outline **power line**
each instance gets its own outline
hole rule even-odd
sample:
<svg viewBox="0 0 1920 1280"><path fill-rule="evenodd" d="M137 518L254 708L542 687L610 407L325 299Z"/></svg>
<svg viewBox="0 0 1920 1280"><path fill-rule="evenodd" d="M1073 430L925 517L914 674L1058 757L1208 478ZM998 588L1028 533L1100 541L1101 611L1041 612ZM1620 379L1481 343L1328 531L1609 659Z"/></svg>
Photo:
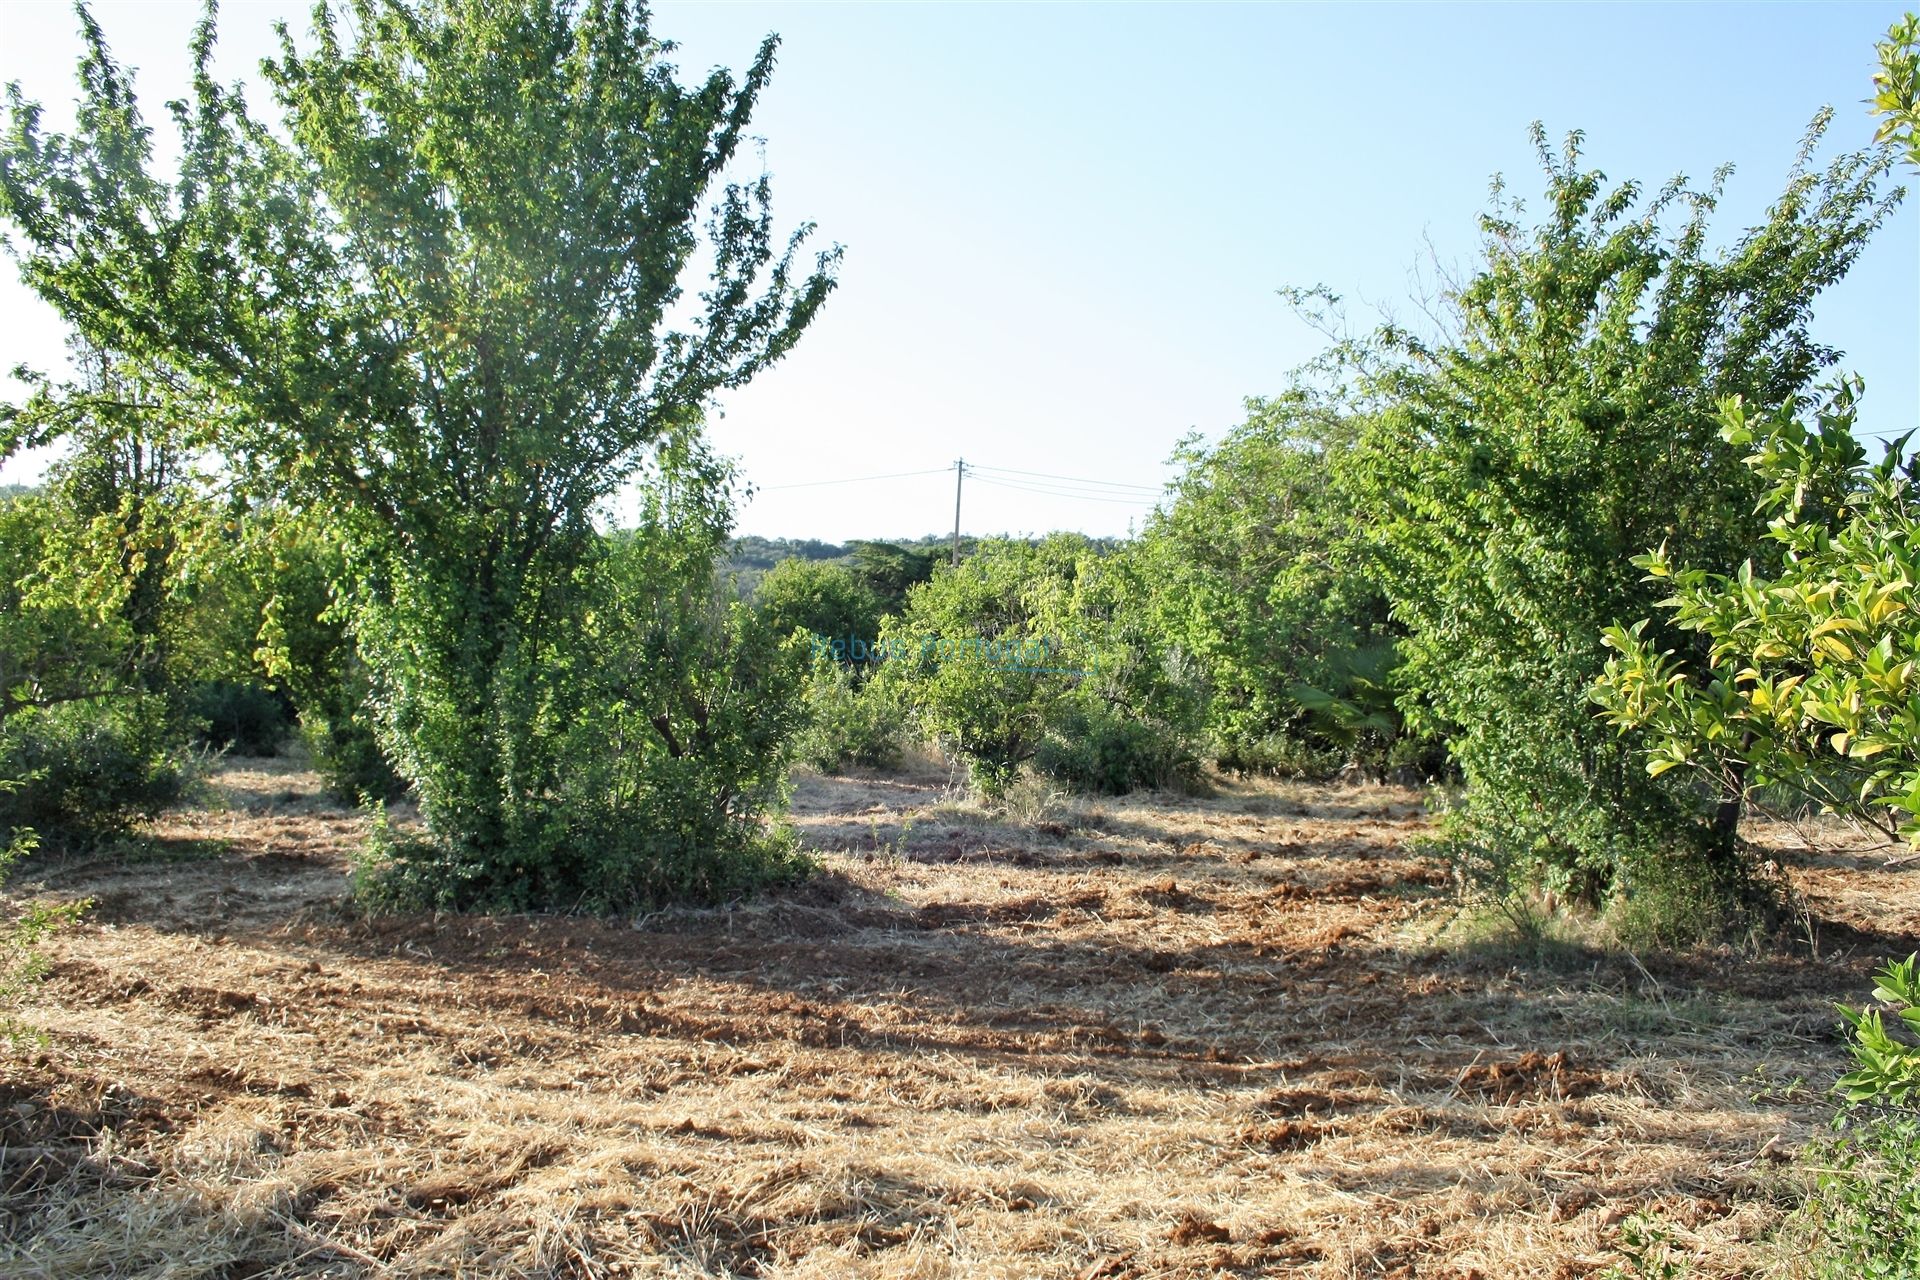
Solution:
<svg viewBox="0 0 1920 1280"><path fill-rule="evenodd" d="M1129 492L1116 488L1094 489L1067 482L1058 483L1016 479L1002 475L977 472L970 466L968 470L983 481L1024 487L1058 496L1080 496L1110 500L1158 501L1164 491L1142 488L1137 492Z"/></svg>
<svg viewBox="0 0 1920 1280"><path fill-rule="evenodd" d="M757 487L757 492L765 492L790 489L865 482L946 473L951 467L944 467L933 469L907 472L823 480Z"/></svg>
<svg viewBox="0 0 1920 1280"><path fill-rule="evenodd" d="M1159 502L1157 497L1138 496L1130 497L1102 496L1052 489L1034 487L1014 482L995 479L973 473L977 483L1044 496L1083 501L1090 501L1137 506L1144 505L1151 506Z"/></svg>
<svg viewBox="0 0 1920 1280"><path fill-rule="evenodd" d="M1074 484L1107 488L1139 490L1159 494L1164 487L1065 476L1051 473L1038 473L1013 469L989 467L972 464L970 470L1067 482Z"/></svg>

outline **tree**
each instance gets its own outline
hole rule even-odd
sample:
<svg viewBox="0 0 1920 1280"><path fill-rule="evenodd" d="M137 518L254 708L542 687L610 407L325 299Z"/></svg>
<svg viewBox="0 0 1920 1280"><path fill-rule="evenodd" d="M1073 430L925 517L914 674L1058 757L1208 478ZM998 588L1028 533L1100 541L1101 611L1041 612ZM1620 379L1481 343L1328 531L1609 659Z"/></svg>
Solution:
<svg viewBox="0 0 1920 1280"><path fill-rule="evenodd" d="M1859 384L1842 381L1804 422L1791 406L1753 412L1737 397L1721 405L1721 437L1729 446L1748 449L1745 460L1763 487L1771 553L1728 574L1688 564L1664 545L1634 560L1653 582L1673 588L1660 603L1671 627L1702 641L1676 653L1645 622L1607 628L1604 641L1615 651L1593 693L1616 726L1641 731L1652 775L1680 769L1709 777L1722 793L1747 797L1760 787L1776 787L1920 845L1920 603L1916 603L1916 461L1896 441L1873 468L1853 435ZM1881 44L1874 110L1884 116L1878 135L1920 168L1920 20L1909 14Z"/></svg>
<svg viewBox="0 0 1920 1280"><path fill-rule="evenodd" d="M1546 218L1530 231L1507 202L1482 219L1486 260L1451 300L1455 333L1429 343L1390 328L1380 344L1399 358L1375 372L1367 387L1384 404L1364 442L1356 473L1379 512L1377 562L1397 619L1407 627L1402 674L1409 708L1438 719L1470 788L1452 831L1465 865L1501 894L1543 879L1587 898L1658 876L1700 890L1743 880L1734 834L1738 795L1701 796L1671 779L1652 778L1595 713L1587 692L1604 667L1603 628L1649 615L1655 598L1631 559L1664 539L1679 561L1728 572L1758 543L1757 485L1738 450L1718 437L1716 403L1733 394L1764 408L1794 404L1835 355L1807 335L1814 296L1843 275L1897 196L1878 197L1887 161L1874 153L1842 156L1821 174L1808 163L1827 121L1821 116L1769 217L1720 254L1709 251L1707 221L1720 185L1692 193L1677 179L1645 203L1636 183L1609 188L1601 174L1580 168L1577 133L1557 157L1535 133L1547 180ZM1688 637L1661 628L1659 647L1681 647Z"/></svg>
<svg viewBox="0 0 1920 1280"><path fill-rule="evenodd" d="M896 699L967 763L974 787L988 798L1001 795L1028 761L1076 790L1122 792L1142 787L1186 787L1198 781L1194 743L1201 711L1187 673L1159 637L1144 601L1146 563L1130 552L1105 549L1081 535L1058 533L1039 541L982 539L974 553L911 591L905 611L884 620L877 654L876 695Z"/></svg>
<svg viewBox="0 0 1920 1280"><path fill-rule="evenodd" d="M342 8L322 0L308 51L281 28L281 54L262 66L283 126L273 130L209 73L215 35L211 14L194 35L194 95L173 111L183 147L179 173L161 177L131 83L84 7L79 120L71 137L43 133L38 108L10 89L11 127L0 153L0 211L16 225L23 278L94 344L163 369L217 406L218 444L240 468L292 499L333 505L352 553L346 585L355 635L372 675L384 746L419 792L430 828L464 868L470 894L522 900L528 851L566 848L561 746L592 684L562 652L591 607L576 573L597 551L592 515L669 431L689 427L711 393L741 384L790 350L833 288L837 249L797 263L809 227L776 241L767 178L719 186L774 65L771 37L738 83L724 70L683 88L639 7L620 0L355 0ZM711 269L688 329L670 328L686 280L703 260ZM703 235L699 209L718 188Z"/></svg>
<svg viewBox="0 0 1920 1280"><path fill-rule="evenodd" d="M165 699L148 688L151 650L135 631L133 601L140 575L122 572L120 530L112 519L80 521L53 494L0 500L0 847L56 832L88 835L120 829L134 816L150 816L179 797L186 781L175 722Z"/></svg>
<svg viewBox="0 0 1920 1280"><path fill-rule="evenodd" d="M1909 12L1889 29L1887 38L1877 46L1880 69L1874 77L1873 110L1883 117L1875 140L1891 144L1903 152L1911 165L1920 168L1920 18Z"/></svg>
<svg viewBox="0 0 1920 1280"><path fill-rule="evenodd" d="M1391 661L1392 644L1385 596L1369 575L1365 551L1365 510L1351 501L1340 476L1361 422L1356 415L1302 385L1281 396L1248 401L1248 419L1211 448L1190 437L1173 456L1183 472L1173 486L1172 501L1153 514L1141 539L1141 553L1152 566L1145 602L1163 635L1188 656L1207 693L1207 730L1223 762L1274 764L1304 754L1309 736L1331 746L1323 726L1346 738L1333 717L1350 703L1358 673ZM1344 752L1360 746L1358 733L1339 745ZM1391 715L1391 697L1379 710ZM1392 737L1391 725L1376 737Z"/></svg>
<svg viewBox="0 0 1920 1280"><path fill-rule="evenodd" d="M852 548L853 569L858 578L876 595L882 613L897 613L905 606L907 595L912 588L931 579L943 557L934 549L908 547L885 541L856 542Z"/></svg>
<svg viewBox="0 0 1920 1280"><path fill-rule="evenodd" d="M1770 538L1785 551L1778 569L1763 578L1750 559L1731 575L1675 565L1663 548L1635 562L1673 594L1661 602L1674 628L1707 641L1705 656L1685 659L1654 646L1645 621L1605 631L1614 652L1594 693L1614 724L1641 731L1651 775L1686 769L1711 779L1720 792L1748 796L1757 788L1780 787L1826 810L1844 813L1920 845L1920 534L1914 463L1891 446L1878 466L1868 467L1852 432L1856 398L1843 384L1808 426L1786 411L1755 420L1736 400L1724 407L1724 437L1751 450L1747 459L1765 485Z"/></svg>
<svg viewBox="0 0 1920 1280"><path fill-rule="evenodd" d="M1037 754L1060 705L1072 695L1082 653L1076 636L1063 636L1049 623L1065 617L1085 539L1058 533L1038 544L1012 539L983 539L975 553L911 590L905 610L884 620L879 641L879 678L968 764L973 785L987 796L997 796L1011 783L1019 766Z"/></svg>
<svg viewBox="0 0 1920 1280"><path fill-rule="evenodd" d="M845 565L827 561L792 558L782 560L760 579L755 603L769 626L782 636L799 629L822 641L847 643L856 639L863 645L871 645L877 637L881 605L874 592ZM841 661L850 657L842 652Z"/></svg>

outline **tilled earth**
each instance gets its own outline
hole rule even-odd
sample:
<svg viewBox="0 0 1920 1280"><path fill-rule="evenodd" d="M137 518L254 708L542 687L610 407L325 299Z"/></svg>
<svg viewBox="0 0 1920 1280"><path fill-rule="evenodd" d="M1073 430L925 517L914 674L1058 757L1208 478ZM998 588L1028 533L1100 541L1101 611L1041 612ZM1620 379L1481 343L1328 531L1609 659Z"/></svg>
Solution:
<svg viewBox="0 0 1920 1280"><path fill-rule="evenodd" d="M1569 944L1523 949L1460 914L1443 869L1414 848L1426 826L1417 795L1392 789L1222 782L1212 797L1036 802L1020 823L946 797L939 776L802 779L795 824L824 867L809 883L735 908L610 921L562 917L364 919L347 902L347 860L364 827L290 763L241 759L215 777L222 803L168 815L135 857L54 860L19 872L18 891L95 904L48 948L53 966L20 1015L48 1039L0 1053L0 1272L10 1276L682 1276L817 1277L1584 1276L1609 1267L1629 1215L1648 1211L1709 1274L1748 1274L1796 1192L1789 1157L1822 1123L1841 1056L1832 1002L1864 997L1876 962L1920 947L1920 890L1871 854L1762 831L1804 901L1802 934L1756 951L1655 958Z"/></svg>

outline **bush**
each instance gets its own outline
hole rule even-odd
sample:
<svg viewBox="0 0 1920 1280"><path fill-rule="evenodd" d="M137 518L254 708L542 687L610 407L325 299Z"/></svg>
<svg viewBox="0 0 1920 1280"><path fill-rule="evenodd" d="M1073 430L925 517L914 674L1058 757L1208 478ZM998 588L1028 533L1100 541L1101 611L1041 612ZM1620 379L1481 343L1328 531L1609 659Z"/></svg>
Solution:
<svg viewBox="0 0 1920 1280"><path fill-rule="evenodd" d="M830 773L850 764L889 769L899 763L907 740L906 717L886 686L861 678L856 669L815 654L806 677L806 726L798 738L797 757L814 768Z"/></svg>
<svg viewBox="0 0 1920 1280"><path fill-rule="evenodd" d="M141 697L94 703L76 703L17 712L0 725L0 777L12 784L0 792L0 835L29 827L47 835L101 836L121 832L139 818L149 818L182 799L192 779L184 753L170 742L171 720L161 699Z"/></svg>
<svg viewBox="0 0 1920 1280"><path fill-rule="evenodd" d="M794 634L779 634L716 575L731 518L726 469L689 436L663 452L659 480L644 490L640 526L599 540L571 583L582 623L515 661L543 672L495 691L511 721L538 723L549 744L537 767L549 784L507 806L505 846L480 849L444 840L396 840L381 867L359 877L373 901L391 905L491 909L629 910L672 900L722 902L805 870L790 833L769 817L784 795L795 739L802 726L807 644ZM426 809L458 801L458 789L424 788ZM455 727L431 723L392 737L402 743ZM423 759L411 763L438 769L460 742L436 746L441 764ZM488 758L477 744L465 744L480 764Z"/></svg>
<svg viewBox="0 0 1920 1280"><path fill-rule="evenodd" d="M881 605L876 595L843 564L790 558L777 564L759 580L754 604L777 635L797 629L831 640L844 640L853 636L870 645L877 635Z"/></svg>
<svg viewBox="0 0 1920 1280"><path fill-rule="evenodd" d="M1257 737L1218 743L1213 747L1213 757L1221 769L1243 776L1264 775L1286 778L1324 779L1333 776L1347 761L1346 751L1322 741L1312 741L1293 733L1273 732Z"/></svg>
<svg viewBox="0 0 1920 1280"><path fill-rule="evenodd" d="M202 745L250 756L275 756L294 723L291 705L282 693L254 682L215 681L195 686L187 695L187 716L197 729L197 737Z"/></svg>
<svg viewBox="0 0 1920 1280"><path fill-rule="evenodd" d="M1920 1047L1913 1039L1920 1030L1920 960L1913 958L1886 965L1878 974L1874 995L1886 1010L1844 1010L1855 1069L1837 1083L1845 1104L1834 1120L1834 1137L1814 1145L1807 1157L1817 1172L1814 1192L1781 1236L1793 1255L1792 1274L1812 1280L1886 1280L1912 1276L1920 1253L1920 1109Z"/></svg>
<svg viewBox="0 0 1920 1280"><path fill-rule="evenodd" d="M1842 277L1891 206L1879 192L1888 162L1873 153L1842 156L1823 174L1808 168L1825 119L1818 121L1767 220L1724 252L1711 251L1706 219L1719 193L1670 185L1652 200L1580 166L1577 134L1557 156L1535 130L1548 182L1543 221L1529 228L1504 198L1483 220L1485 262L1453 296L1453 335L1435 344L1389 329L1380 344L1401 358L1392 368L1372 360L1369 390L1386 405L1372 421L1351 469L1374 516L1378 563L1397 619L1405 623L1402 706L1445 732L1470 790L1454 821L1484 887L1501 894L1537 887L1599 901L1638 860L1692 858L1716 880L1740 876L1745 863L1721 796L1647 773L1637 751L1600 721L1588 693L1606 665L1603 629L1650 615L1662 591L1644 581L1632 559L1666 538L1677 560L1727 572L1763 543L1757 484L1738 449L1718 436L1714 406L1733 394L1765 407L1790 403L1806 391L1834 354L1809 339L1804 318L1823 287ZM1663 626L1657 646L1680 648L1689 637Z"/></svg>
<svg viewBox="0 0 1920 1280"><path fill-rule="evenodd" d="M1072 593L1088 543L1075 535L1055 535L1038 544L1012 539L984 540L973 555L912 590L904 613L887 618L882 627L877 683L911 709L927 728L966 762L972 786L985 797L998 798L1047 737L1047 728L1085 679L1080 664L1089 660L1076 635L1069 635Z"/></svg>
<svg viewBox="0 0 1920 1280"><path fill-rule="evenodd" d="M1203 785L1199 757L1182 738L1161 726L1118 716L1101 709L1070 707L1057 717L1036 755L1035 766L1043 773L1077 792L1116 795L1138 790L1195 792Z"/></svg>
<svg viewBox="0 0 1920 1280"><path fill-rule="evenodd" d="M1722 406L1722 437L1750 450L1747 460L1765 486L1770 540L1785 551L1778 570L1764 575L1750 561L1730 575L1672 563L1663 548L1636 560L1653 580L1673 588L1664 605L1673 625L1696 639L1685 658L1650 637L1647 622L1606 629L1606 643L1615 651L1593 693L1615 724L1643 731L1650 773L1692 776L1744 802L1762 788L1870 824L1920 847L1920 663L1920 613L1909 603L1920 572L1920 465L1891 445L1878 465L1869 467L1854 433L1855 389L1843 383L1821 404L1810 426L1790 411L1751 419L1737 400Z"/></svg>
<svg viewBox="0 0 1920 1280"><path fill-rule="evenodd" d="M1342 478L1365 417L1303 385L1275 398L1248 401L1248 418L1214 445L1185 439L1172 459L1181 469L1169 502L1151 516L1133 554L1141 563L1131 605L1151 617L1156 642L1184 654L1188 677L1217 760L1262 769L1261 758L1286 759L1286 770L1330 773L1349 761L1377 767L1401 727L1391 680L1394 627L1382 589L1369 573L1366 555L1367 508L1350 500ZM1361 677L1379 677L1378 696L1352 721L1341 714L1362 699ZM1322 766L1317 757L1338 754Z"/></svg>
<svg viewBox="0 0 1920 1280"><path fill-rule="evenodd" d="M328 715L318 712L304 713L299 719L300 738L325 789L331 796L349 803L398 799L407 793L407 782L397 774L379 743L369 714L363 711L346 711Z"/></svg>

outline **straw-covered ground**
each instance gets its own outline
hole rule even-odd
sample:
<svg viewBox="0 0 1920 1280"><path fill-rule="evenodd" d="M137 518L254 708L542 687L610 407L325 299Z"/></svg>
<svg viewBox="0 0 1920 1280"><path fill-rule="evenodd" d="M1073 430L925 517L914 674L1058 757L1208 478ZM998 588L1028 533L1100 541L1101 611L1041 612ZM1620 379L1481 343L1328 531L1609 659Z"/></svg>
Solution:
<svg viewBox="0 0 1920 1280"><path fill-rule="evenodd" d="M1847 851L1811 854L1782 834L1778 853L1808 905L1807 940L1759 953L1656 958L1563 946L1543 957L1462 927L1442 870L1413 848L1425 825L1417 795L1389 789L1224 783L1213 797L1050 803L1016 821L943 798L943 776L801 780L795 820L825 870L804 886L735 908L615 922L572 918L362 918L345 903L347 857L363 833L358 815L318 799L315 778L282 761L230 761L214 779L223 801L157 823L145 856L57 860L21 868L15 892L95 901L82 922L49 945L53 967L22 1013L49 1041L6 1052L0 1088L0 1272L8 1276L685 1276L822 1277L1581 1276L1605 1270L1630 1213L1653 1209L1713 1274L1743 1274L1793 1195L1787 1154L1819 1127L1841 1058L1832 1001L1860 998L1877 959L1914 948L1920 913L1915 877Z"/></svg>

